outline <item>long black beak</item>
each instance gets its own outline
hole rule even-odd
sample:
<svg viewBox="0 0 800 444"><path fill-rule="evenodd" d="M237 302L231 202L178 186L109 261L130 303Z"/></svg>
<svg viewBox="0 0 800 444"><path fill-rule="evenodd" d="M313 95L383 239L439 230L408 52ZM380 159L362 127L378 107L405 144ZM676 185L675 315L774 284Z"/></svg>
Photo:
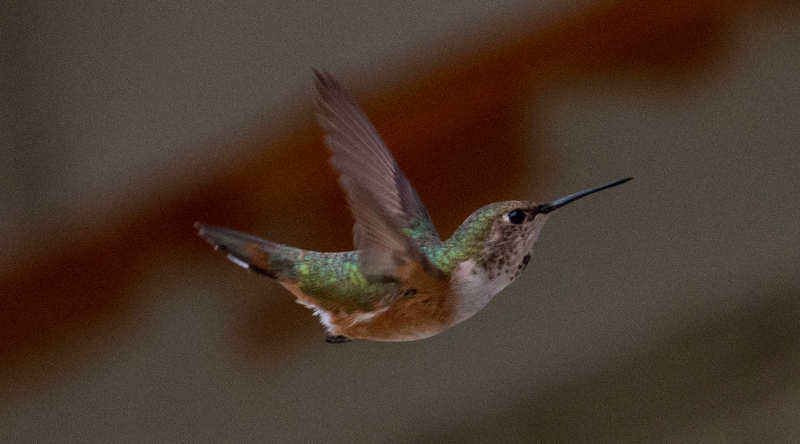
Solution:
<svg viewBox="0 0 800 444"><path fill-rule="evenodd" d="M630 177L615 181L610 183L578 192L543 205L538 212L543 213L547 213L564 206L572 202L589 195L606 189L620 185L633 179Z"/></svg>

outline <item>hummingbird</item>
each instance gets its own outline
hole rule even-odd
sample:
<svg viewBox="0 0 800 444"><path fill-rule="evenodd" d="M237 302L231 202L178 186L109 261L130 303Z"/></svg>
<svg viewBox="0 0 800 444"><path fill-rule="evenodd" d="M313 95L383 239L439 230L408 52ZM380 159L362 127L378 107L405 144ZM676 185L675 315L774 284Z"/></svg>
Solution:
<svg viewBox="0 0 800 444"><path fill-rule="evenodd" d="M432 337L469 318L482 309L499 292L517 279L529 263L533 247L546 220L553 211L586 196L628 182L626 178L575 193L549 203L510 201L491 203L472 213L447 241L442 241L423 203L355 99L328 73L314 70L318 109L317 120L325 132L324 141L331 154L330 163L337 173L355 222L353 230L354 251L333 253L311 251L280 244L226 228L196 223L199 235L236 264L275 280L293 294L299 303L313 310L325 328L325 340L330 343L341 343L356 339L380 341L408 341Z"/></svg>

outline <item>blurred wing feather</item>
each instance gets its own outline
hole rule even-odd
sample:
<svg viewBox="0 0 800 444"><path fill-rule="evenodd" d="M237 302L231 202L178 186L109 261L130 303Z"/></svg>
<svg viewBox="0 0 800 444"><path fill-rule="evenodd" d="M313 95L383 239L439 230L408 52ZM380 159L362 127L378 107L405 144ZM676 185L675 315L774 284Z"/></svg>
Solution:
<svg viewBox="0 0 800 444"><path fill-rule="evenodd" d="M326 133L325 142L332 155L330 162L340 176L339 181L346 194L348 204L356 220L354 228L354 245L361 253L362 272L368 277L383 279L395 277L398 267L409 261L419 262L427 271L432 267L418 246L441 242L428 213L418 196L373 126L352 96L329 74L316 72L316 87L319 94L319 122Z"/></svg>

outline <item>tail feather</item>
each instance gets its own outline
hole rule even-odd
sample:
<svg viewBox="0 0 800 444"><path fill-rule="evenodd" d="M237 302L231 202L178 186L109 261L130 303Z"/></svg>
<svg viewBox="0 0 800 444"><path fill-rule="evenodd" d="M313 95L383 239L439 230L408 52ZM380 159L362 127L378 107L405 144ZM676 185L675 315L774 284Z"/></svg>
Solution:
<svg viewBox="0 0 800 444"><path fill-rule="evenodd" d="M230 229L198 223L194 224L198 234L218 250L225 252L230 260L238 265L274 279L281 279L286 275L284 268L302 255L302 250L272 242Z"/></svg>

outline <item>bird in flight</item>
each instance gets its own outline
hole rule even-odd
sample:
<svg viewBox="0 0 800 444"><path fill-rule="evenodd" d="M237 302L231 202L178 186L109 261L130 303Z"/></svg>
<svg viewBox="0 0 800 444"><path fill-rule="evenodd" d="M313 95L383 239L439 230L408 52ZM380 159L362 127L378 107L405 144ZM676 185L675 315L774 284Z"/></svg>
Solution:
<svg viewBox="0 0 800 444"><path fill-rule="evenodd" d="M325 340L331 343L341 343L356 339L383 341L408 341L426 338L442 332L477 313L498 293L516 279L528 264L535 241L551 212L582 197L627 182L627 178L582 191L548 203L525 201L506 201L489 204L472 213L448 240L442 241L419 197L355 99L328 73L314 71L319 110L318 120L325 132L325 143L331 153L330 163L337 173L349 207L356 221L353 230L355 251L331 253L310 251L276 243L226 228L196 223L199 235L237 264L275 280L292 293L300 304L312 309L326 329Z"/></svg>

